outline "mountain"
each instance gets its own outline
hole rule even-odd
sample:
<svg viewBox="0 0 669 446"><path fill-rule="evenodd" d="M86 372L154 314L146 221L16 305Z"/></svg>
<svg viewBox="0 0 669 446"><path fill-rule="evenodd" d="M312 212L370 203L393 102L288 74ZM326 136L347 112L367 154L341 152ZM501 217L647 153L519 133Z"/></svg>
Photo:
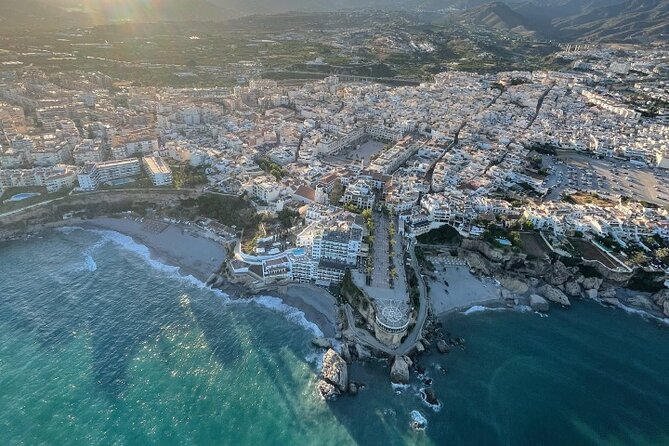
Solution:
<svg viewBox="0 0 669 446"><path fill-rule="evenodd" d="M633 0L629 1L615 0L550 0L519 3L506 3L496 2L470 8L453 16L451 20L465 21L483 27L524 32L532 31L545 38L567 41L577 40L636 41L644 41L652 39L666 39L669 35L669 0Z"/></svg>
<svg viewBox="0 0 669 446"><path fill-rule="evenodd" d="M501 30L513 30L519 32L534 32L537 28L537 23L530 20L514 10L508 4L500 2L493 2L469 9L458 15L458 19L491 28Z"/></svg>

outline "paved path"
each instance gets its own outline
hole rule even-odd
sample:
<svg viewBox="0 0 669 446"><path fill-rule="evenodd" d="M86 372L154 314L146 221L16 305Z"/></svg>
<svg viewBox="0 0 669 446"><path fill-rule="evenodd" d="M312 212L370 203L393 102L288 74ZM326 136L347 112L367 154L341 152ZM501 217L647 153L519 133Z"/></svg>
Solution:
<svg viewBox="0 0 669 446"><path fill-rule="evenodd" d="M399 356L408 354L422 337L422 332L429 313L430 302L429 301L425 282L421 274L412 243L411 242L408 249L411 257L411 264L415 271L418 278L420 295L419 296L419 310L415 325L403 342L398 346L394 348L387 346L379 341L367 331L356 327L352 309L347 303L345 306L345 312L349 327L346 331L347 336L351 339L355 341L368 346L392 356Z"/></svg>

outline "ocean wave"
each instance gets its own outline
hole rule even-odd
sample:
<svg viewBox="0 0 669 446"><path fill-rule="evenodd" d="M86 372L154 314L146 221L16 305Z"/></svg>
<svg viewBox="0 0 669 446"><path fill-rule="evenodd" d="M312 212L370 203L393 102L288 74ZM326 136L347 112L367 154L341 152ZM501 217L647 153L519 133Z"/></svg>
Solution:
<svg viewBox="0 0 669 446"><path fill-rule="evenodd" d="M77 226L64 226L56 228L55 227L55 231L65 234L69 234L76 231L81 231L85 230L84 228Z"/></svg>
<svg viewBox="0 0 669 446"><path fill-rule="evenodd" d="M245 300L235 300L232 302L252 302L258 305L280 313L288 320L296 324L301 326L312 333L316 337L322 337L323 333L317 325L307 319L304 312L294 307L287 305L279 298L271 296L260 296Z"/></svg>
<svg viewBox="0 0 669 446"><path fill-rule="evenodd" d="M206 289L221 298L225 304L244 304L253 303L277 312L283 315L287 320L301 326L318 338L324 335L316 324L306 319L304 312L298 309L285 304L281 299L270 296L260 296L249 299L233 299L227 294L220 290L210 288L205 283L191 275L182 275L179 267L166 264L152 258L151 253L148 247L137 242L131 237L112 230L100 229L86 229L97 234L120 247L137 255L153 268L173 278L189 284L200 289Z"/></svg>
<svg viewBox="0 0 669 446"><path fill-rule="evenodd" d="M488 312L510 311L514 311L524 313L529 312L533 312L530 306L526 305L516 305L512 307L490 307L478 305L475 305L460 313L464 315L469 315L477 313Z"/></svg>
<svg viewBox="0 0 669 446"><path fill-rule="evenodd" d="M644 310L637 308L626 306L623 302L613 305L617 308L622 310L629 314L637 315L644 319L656 321L669 326L669 318L661 317ZM594 300L603 306L612 306L609 304L605 304L602 300L598 298L594 298Z"/></svg>

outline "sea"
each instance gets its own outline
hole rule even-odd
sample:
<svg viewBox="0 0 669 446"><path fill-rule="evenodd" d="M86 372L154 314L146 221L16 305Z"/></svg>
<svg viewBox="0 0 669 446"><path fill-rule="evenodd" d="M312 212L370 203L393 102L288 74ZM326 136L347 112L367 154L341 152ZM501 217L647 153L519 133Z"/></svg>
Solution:
<svg viewBox="0 0 669 446"><path fill-rule="evenodd" d="M579 445L669 445L669 326L665 321L602 306L593 301L575 302L570 310L552 309L546 318L525 309L490 310L480 307L447 316L442 322L450 335L464 338L466 347L441 356L433 350L419 359L426 372L406 386L391 386L385 361L352 365L348 371L354 381L364 384L360 394L325 403L315 391L322 353L309 343L321 331L301 313L269 295L245 301L208 289L192 277L182 277L176 268L151 259L147 248L116 232L64 228L34 238L0 243L0 445ZM429 382L440 403L431 407L421 396Z"/></svg>

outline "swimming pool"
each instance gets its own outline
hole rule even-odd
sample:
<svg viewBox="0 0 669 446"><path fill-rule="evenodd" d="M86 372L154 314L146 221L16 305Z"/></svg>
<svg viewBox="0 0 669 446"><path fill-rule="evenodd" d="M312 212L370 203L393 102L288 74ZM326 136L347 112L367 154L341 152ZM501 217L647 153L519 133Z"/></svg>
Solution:
<svg viewBox="0 0 669 446"><path fill-rule="evenodd" d="M14 195L12 197L5 201L12 202L21 201L30 198L41 195L40 193L22 193Z"/></svg>

